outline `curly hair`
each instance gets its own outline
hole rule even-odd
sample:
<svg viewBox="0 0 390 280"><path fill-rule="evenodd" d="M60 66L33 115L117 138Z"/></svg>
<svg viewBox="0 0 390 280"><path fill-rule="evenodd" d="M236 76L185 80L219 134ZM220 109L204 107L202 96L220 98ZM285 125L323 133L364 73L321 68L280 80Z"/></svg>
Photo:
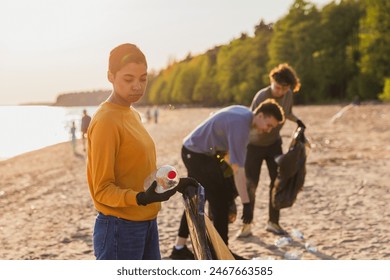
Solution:
<svg viewBox="0 0 390 280"><path fill-rule="evenodd" d="M276 67L270 71L269 76L270 80L278 83L284 86L290 86L292 91L294 92L294 93L299 91L300 87L301 86L300 81L294 69L286 63L282 63L284 64L280 64Z"/></svg>

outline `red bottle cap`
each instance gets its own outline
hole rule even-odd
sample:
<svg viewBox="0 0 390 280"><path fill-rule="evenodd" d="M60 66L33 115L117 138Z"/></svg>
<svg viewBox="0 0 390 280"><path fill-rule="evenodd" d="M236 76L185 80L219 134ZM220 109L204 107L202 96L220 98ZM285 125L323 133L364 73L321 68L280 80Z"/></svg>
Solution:
<svg viewBox="0 0 390 280"><path fill-rule="evenodd" d="M167 175L168 179L172 179L171 180L176 178L177 175L175 171L171 170L172 171L169 171Z"/></svg>

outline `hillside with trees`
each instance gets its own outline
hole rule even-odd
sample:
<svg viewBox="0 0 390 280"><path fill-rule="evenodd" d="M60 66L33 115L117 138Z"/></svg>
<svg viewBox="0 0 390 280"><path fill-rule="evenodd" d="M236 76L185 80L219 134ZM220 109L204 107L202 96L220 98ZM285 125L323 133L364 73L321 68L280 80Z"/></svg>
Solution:
<svg viewBox="0 0 390 280"><path fill-rule="evenodd" d="M185 104L211 106L232 104L236 103L248 105L256 92L269 84L268 72L279 63L287 63L294 67L301 80L302 86L296 100L297 104L340 102L349 102L358 97L362 100L371 100L375 99L390 100L390 18L390 0L347 0L333 1L319 9L309 1L296 0L291 6L286 16L273 23L265 23L262 19L255 27L253 36L244 33L226 45L217 46L200 55L194 56L189 55L182 61L173 63L158 73L150 76L145 102L152 104Z"/></svg>
<svg viewBox="0 0 390 280"><path fill-rule="evenodd" d="M112 91L106 90L98 90L96 91L77 92L71 93L66 93L58 95L56 101L53 105L54 106L65 106L63 107L72 106L96 106L98 105L107 99L111 92Z"/></svg>

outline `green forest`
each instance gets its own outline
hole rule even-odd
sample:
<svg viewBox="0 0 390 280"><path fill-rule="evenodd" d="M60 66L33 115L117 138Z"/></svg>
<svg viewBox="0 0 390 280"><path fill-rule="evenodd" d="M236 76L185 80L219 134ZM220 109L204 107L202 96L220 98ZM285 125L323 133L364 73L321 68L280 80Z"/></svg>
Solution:
<svg viewBox="0 0 390 280"><path fill-rule="evenodd" d="M296 70L302 85L299 93L295 95L295 104L319 104L339 102L350 102L355 99L390 101L390 0L347 0L331 1L320 9L309 1L295 0L284 17L273 23L267 23L260 19L258 24L254 26L253 36L243 33L226 45L216 46L202 54L194 56L190 54L183 60L174 62L158 73L150 73L148 88L144 102L151 104L184 104L198 106L222 106L232 104L249 105L256 92L269 85L268 72L280 63L288 63Z"/></svg>

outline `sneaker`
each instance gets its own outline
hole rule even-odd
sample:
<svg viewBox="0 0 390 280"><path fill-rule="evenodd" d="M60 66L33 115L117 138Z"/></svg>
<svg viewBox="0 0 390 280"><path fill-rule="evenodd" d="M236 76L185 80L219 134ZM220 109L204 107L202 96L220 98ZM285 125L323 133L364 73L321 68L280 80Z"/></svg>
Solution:
<svg viewBox="0 0 390 280"><path fill-rule="evenodd" d="M181 249L176 249L174 246L171 255L168 257L171 258L173 260L193 260L195 259L194 254L186 247L188 246L185 246Z"/></svg>
<svg viewBox="0 0 390 280"><path fill-rule="evenodd" d="M287 235L287 232L282 228L281 227L279 224L275 223L269 221L266 228L266 231L271 232L277 235Z"/></svg>
<svg viewBox="0 0 390 280"><path fill-rule="evenodd" d="M237 234L237 238L244 238L249 236L252 235L251 228L251 224L243 224L243 225L240 232Z"/></svg>

